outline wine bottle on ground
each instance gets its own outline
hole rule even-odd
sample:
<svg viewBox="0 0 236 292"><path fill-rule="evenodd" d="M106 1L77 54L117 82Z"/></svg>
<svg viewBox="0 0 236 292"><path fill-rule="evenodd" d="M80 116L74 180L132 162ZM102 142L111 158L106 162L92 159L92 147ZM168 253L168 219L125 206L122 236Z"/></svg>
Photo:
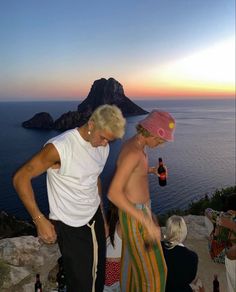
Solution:
<svg viewBox="0 0 236 292"><path fill-rule="evenodd" d="M167 183L167 178L166 169L163 164L162 158L159 158L159 164L157 170L157 171L159 175L158 177L159 181L159 185L161 186L165 186Z"/></svg>
<svg viewBox="0 0 236 292"><path fill-rule="evenodd" d="M218 277L215 273L213 283L213 292L220 292L219 285Z"/></svg>
<svg viewBox="0 0 236 292"><path fill-rule="evenodd" d="M42 284L40 280L40 274L36 274L35 290L35 292L42 292Z"/></svg>

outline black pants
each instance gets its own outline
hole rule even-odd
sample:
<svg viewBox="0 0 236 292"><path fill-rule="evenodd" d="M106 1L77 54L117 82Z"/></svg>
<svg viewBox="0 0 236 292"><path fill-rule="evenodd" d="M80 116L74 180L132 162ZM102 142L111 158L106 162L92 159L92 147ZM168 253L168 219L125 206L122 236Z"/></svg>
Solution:
<svg viewBox="0 0 236 292"><path fill-rule="evenodd" d="M67 225L60 221L54 221L57 234L59 247L61 251L67 286L67 292L91 292L93 281L92 269L94 257L93 252L93 242L91 229L86 225L79 227L72 227ZM95 220L95 230L98 247L98 259L96 283L95 286L96 292L103 292L105 273L105 261L106 245L104 223L100 208L100 206L96 213L89 223L92 224Z"/></svg>

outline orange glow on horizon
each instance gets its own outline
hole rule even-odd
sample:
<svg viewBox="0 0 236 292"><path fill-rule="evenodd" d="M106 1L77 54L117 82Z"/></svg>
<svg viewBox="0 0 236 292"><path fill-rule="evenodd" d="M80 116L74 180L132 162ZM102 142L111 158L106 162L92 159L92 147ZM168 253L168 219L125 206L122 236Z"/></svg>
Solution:
<svg viewBox="0 0 236 292"><path fill-rule="evenodd" d="M177 99L184 98L189 99L194 98L205 99L210 98L214 99L229 98L235 98L235 40L234 37L223 41L201 51L194 52L190 55L185 56L179 59L173 60L163 64L148 64L135 71L128 71L124 74L120 73L113 77L122 84L126 96L132 99L159 99L163 98L168 99ZM98 76L98 72L82 75L72 72L51 74L51 72L46 72L43 76L40 74L18 76L17 81L9 80L3 84L5 89L1 88L3 97L18 96L24 99L41 99L45 100L54 99L69 99L82 100L86 98L89 93L94 81L104 77L107 79L110 77L106 72L106 76Z"/></svg>
<svg viewBox="0 0 236 292"><path fill-rule="evenodd" d="M197 52L193 52L192 54L176 60L171 60L167 63L161 65L156 64L152 65L152 68L142 70L141 72L129 77L125 91L132 96L166 97L175 98L183 97L216 98L224 97L235 98L235 39L232 37L203 50Z"/></svg>
<svg viewBox="0 0 236 292"><path fill-rule="evenodd" d="M230 86L218 84L200 84L195 83L189 84L175 84L157 85L155 82L154 84L150 82L146 84L142 84L138 82L139 86L133 85L135 84L124 86L125 95L130 98L130 96L140 98L144 97L155 98L160 98L164 97L169 99L186 98L191 98L191 97L204 99L205 98L235 98L235 86Z"/></svg>

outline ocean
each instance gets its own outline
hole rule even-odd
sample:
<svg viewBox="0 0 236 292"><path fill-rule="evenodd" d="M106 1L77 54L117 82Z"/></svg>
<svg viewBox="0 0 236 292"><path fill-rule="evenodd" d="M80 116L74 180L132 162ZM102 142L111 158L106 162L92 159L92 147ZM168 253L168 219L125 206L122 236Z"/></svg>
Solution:
<svg viewBox="0 0 236 292"><path fill-rule="evenodd" d="M133 100L136 104L149 111L154 108L159 108L170 112L176 119L177 125L175 135L175 141L155 149L147 150L150 166L156 165L160 156L168 168L169 175L167 184L164 188L159 186L157 177L149 174L149 182L153 213L164 213L172 209L186 209L190 203L203 197L207 194L210 195L217 189L235 185L235 100ZM41 148L48 139L59 134L60 132L25 129L20 125L23 121L27 120L37 113L44 111L50 113L56 120L63 113L76 110L80 101L55 101L51 102L0 102L0 124L2 125L0 133L0 211L4 211L19 218L26 220L30 218L12 186L11 178L16 169ZM112 142L109 158L102 175L104 199L106 203L106 193L114 171L116 159L123 140ZM42 212L48 213L48 204L45 183L45 175L33 180L37 200ZM135 116L127 119L127 128L124 140L135 133L135 124L145 116Z"/></svg>

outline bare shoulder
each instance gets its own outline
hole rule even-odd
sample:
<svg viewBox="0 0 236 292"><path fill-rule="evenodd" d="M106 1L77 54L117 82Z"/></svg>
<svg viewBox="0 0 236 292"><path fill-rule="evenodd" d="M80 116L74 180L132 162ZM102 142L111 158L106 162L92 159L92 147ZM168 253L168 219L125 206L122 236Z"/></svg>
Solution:
<svg viewBox="0 0 236 292"><path fill-rule="evenodd" d="M48 168L53 166L54 165L60 164L60 158L58 152L53 144L49 143L51 144L47 144L37 153L25 164L25 166L38 169L38 168L46 170Z"/></svg>
<svg viewBox="0 0 236 292"><path fill-rule="evenodd" d="M55 146L51 143L47 144L36 154L36 156L37 158L43 160L51 161L55 163L59 162L60 160L59 154Z"/></svg>
<svg viewBox="0 0 236 292"><path fill-rule="evenodd" d="M134 144L132 140L130 139L131 140L127 140L122 147L121 150L118 160L118 163L125 159L127 162L127 160L132 161L132 160L137 161L142 158L143 155L141 151L137 149L137 148Z"/></svg>
<svg viewBox="0 0 236 292"><path fill-rule="evenodd" d="M60 163L59 156L59 155L56 149L52 144L49 144L44 147L29 160L16 171L15 176L16 177L26 177L30 178L35 177L41 174L47 170L49 168L55 166Z"/></svg>

